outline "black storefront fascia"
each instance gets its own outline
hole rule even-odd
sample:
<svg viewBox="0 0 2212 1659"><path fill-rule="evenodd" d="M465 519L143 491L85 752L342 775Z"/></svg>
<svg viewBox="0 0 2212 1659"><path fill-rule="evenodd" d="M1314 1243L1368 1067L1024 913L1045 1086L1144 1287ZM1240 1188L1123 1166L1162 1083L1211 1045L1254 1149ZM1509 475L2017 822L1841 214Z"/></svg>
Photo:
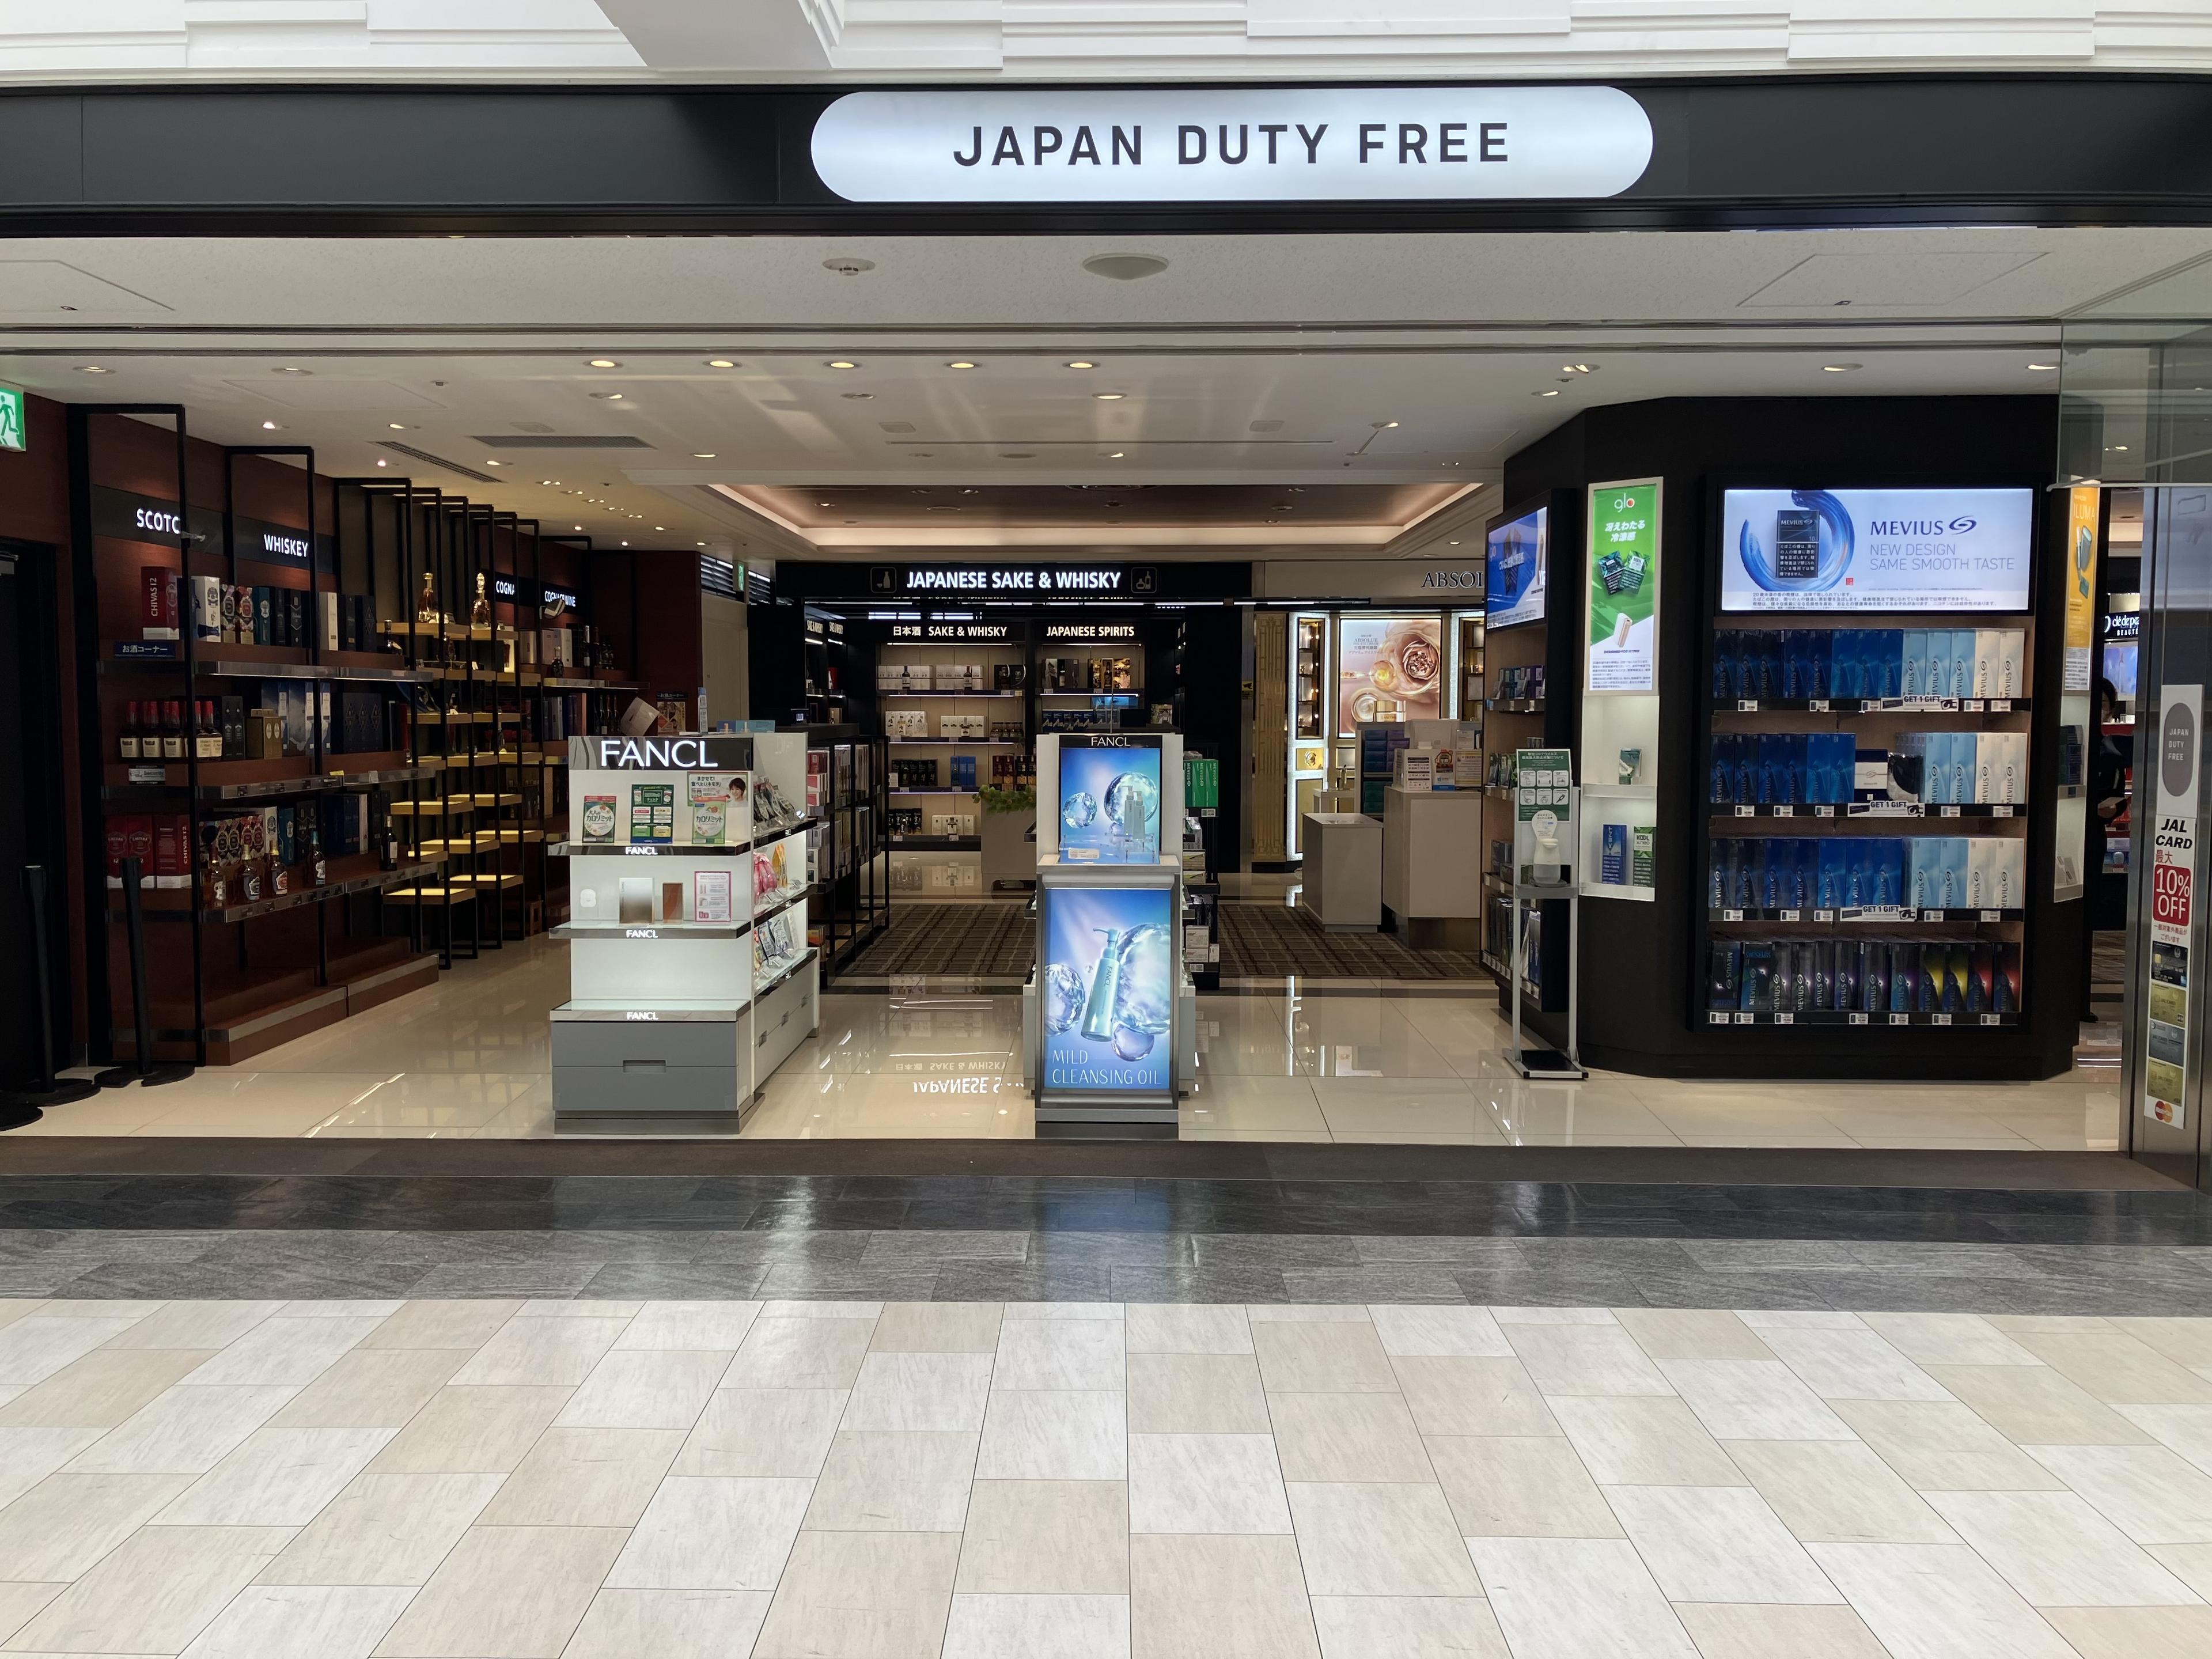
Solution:
<svg viewBox="0 0 2212 1659"><path fill-rule="evenodd" d="M2177 76L1989 74L1616 81L1649 117L1654 147L1641 177L1616 196L1568 200L856 204L838 198L816 173L809 149L816 122L848 88L281 87L34 88L0 93L0 224L11 234L399 234L522 232L1043 234L1113 231L1281 233L2057 223L2212 223L2212 81ZM976 88L977 119L988 122L998 88ZM1435 88L1437 82L1369 82L1351 89ZM1188 84L1175 90L1201 100L1212 88Z"/></svg>

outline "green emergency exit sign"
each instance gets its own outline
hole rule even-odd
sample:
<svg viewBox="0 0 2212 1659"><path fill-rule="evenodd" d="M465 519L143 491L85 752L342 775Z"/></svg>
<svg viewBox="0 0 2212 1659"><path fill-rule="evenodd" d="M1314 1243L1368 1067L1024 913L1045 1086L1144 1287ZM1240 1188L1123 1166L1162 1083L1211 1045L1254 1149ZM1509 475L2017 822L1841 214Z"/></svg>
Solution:
<svg viewBox="0 0 2212 1659"><path fill-rule="evenodd" d="M24 395L20 388L0 385L0 449L22 451L27 447Z"/></svg>

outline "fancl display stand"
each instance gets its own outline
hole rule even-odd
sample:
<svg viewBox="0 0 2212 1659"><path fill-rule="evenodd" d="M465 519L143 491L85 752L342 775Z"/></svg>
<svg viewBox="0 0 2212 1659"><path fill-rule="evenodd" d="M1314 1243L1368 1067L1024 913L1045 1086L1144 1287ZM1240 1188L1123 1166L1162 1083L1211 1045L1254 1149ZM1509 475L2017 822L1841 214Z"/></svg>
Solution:
<svg viewBox="0 0 2212 1659"><path fill-rule="evenodd" d="M1194 995L1183 962L1184 876L1177 853L1163 849L1161 825L1183 822L1182 738L1174 733L1106 735L1047 733L1039 739L1037 968L1024 992L1024 1068L1034 1090L1038 1136L1173 1138L1177 1133L1177 1098L1194 1071Z"/></svg>
<svg viewBox="0 0 2212 1659"><path fill-rule="evenodd" d="M1516 751L1514 899L1516 913L1510 975L1511 1036L1509 1060L1522 1077L1536 1080L1578 1080L1587 1076L1577 1053L1577 992L1572 953L1578 928L1578 896L1573 861L1577 850L1577 789L1571 783L1571 756L1565 750L1522 750ZM1566 1024L1565 1050L1522 1046L1521 997L1528 975L1528 946L1531 927L1540 926L1542 902L1564 901L1569 905Z"/></svg>
<svg viewBox="0 0 2212 1659"><path fill-rule="evenodd" d="M764 1083L818 1023L817 962L806 941L805 739L805 733L570 738L569 839L550 850L571 859L572 921L555 932L570 942L571 1000L550 1015L556 1128L740 1128Z"/></svg>

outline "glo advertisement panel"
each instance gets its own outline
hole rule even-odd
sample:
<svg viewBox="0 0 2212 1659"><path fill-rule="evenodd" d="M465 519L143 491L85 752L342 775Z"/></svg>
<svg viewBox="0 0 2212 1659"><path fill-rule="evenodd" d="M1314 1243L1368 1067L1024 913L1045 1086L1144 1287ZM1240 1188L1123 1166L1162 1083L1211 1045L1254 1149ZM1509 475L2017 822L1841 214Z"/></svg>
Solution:
<svg viewBox="0 0 2212 1659"><path fill-rule="evenodd" d="M1174 906L1176 890L1165 883L1139 887L1048 884L1037 895L1044 908L1045 957L1039 979L1043 1036L1042 1092L1172 1096L1174 1049L1170 1025L1175 997Z"/></svg>
<svg viewBox="0 0 2212 1659"><path fill-rule="evenodd" d="M1439 615L1420 616L1346 616L1340 624L1338 652L1338 733L1350 736L1361 723L1438 718L1442 713L1443 684L1443 623Z"/></svg>
<svg viewBox="0 0 2212 1659"><path fill-rule="evenodd" d="M2035 492L2027 489L1728 489L1723 508L1722 606L1723 611L2019 612L2029 610Z"/></svg>
<svg viewBox="0 0 2212 1659"><path fill-rule="evenodd" d="M1158 738L1070 735L1061 737L1059 744L1060 792L1058 841L1060 857L1066 861L1148 865L1157 861L1161 846L1162 751Z"/></svg>
<svg viewBox="0 0 2212 1659"><path fill-rule="evenodd" d="M1486 536L1486 609L1488 626L1497 628L1543 620L1545 614L1548 517L1548 506L1491 528Z"/></svg>

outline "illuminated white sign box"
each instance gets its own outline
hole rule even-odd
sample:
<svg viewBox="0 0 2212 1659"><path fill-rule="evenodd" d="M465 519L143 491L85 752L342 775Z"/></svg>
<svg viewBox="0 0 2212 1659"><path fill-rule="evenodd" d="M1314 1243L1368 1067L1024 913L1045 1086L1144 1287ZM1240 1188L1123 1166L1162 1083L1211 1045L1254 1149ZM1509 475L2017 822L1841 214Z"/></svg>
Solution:
<svg viewBox="0 0 2212 1659"><path fill-rule="evenodd" d="M1729 489L1723 497L1722 607L1723 611L2022 612L2031 609L2031 568L2036 492L2027 489Z"/></svg>
<svg viewBox="0 0 2212 1659"><path fill-rule="evenodd" d="M845 94L823 112L811 135L811 160L823 183L846 200L876 202L1320 201L1387 199L1540 199L1611 198L1634 185L1651 161L1653 132L1644 107L1626 91L1606 86L1433 87L865 92Z"/></svg>

